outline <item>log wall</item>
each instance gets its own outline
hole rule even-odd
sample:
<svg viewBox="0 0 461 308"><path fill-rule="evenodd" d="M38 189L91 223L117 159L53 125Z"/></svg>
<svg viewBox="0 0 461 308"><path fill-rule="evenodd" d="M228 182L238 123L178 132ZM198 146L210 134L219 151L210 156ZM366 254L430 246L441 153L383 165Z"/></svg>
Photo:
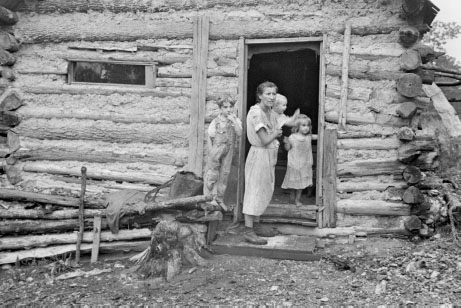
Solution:
<svg viewBox="0 0 461 308"><path fill-rule="evenodd" d="M407 187L401 175L405 166L399 151L402 142L397 136L402 127L422 128L414 119L402 117L398 111L403 102L412 102L420 109L432 104L423 92L412 98L403 97L397 90L397 80L405 73L401 68L400 56L407 50L398 43L400 26L407 24L401 16L401 1L322 1L312 0L299 2L267 0L161 1L96 0L82 1L46 0L23 5L20 9L23 17L14 28L22 43L15 66L16 78L9 85L22 91L25 104L15 112L22 119L9 136L10 160L22 177L14 188L76 196L79 190L78 167L86 164L91 182L88 187L88 198L101 199L104 192L132 186L144 191L151 185L158 185L180 169L187 168L190 126L189 111L192 92L193 46L193 20L198 14L210 17L205 121L209 122L217 113L216 100L222 97L238 98L238 38L283 38L327 35L328 39L325 49L325 120L327 128L337 128L341 93L342 55L344 47L344 29L346 20L352 24L346 109L346 130L338 133L337 180L338 226L349 226L352 221L366 220L368 216L385 215L405 217L409 215L399 192ZM67 83L68 59L148 61L156 63L157 74L154 88L72 84ZM342 200L356 200L365 206L372 200L378 201L379 212L352 206ZM381 216L371 227L387 228ZM426 168L431 169L433 160L424 161ZM436 149L423 151L436 154Z"/></svg>

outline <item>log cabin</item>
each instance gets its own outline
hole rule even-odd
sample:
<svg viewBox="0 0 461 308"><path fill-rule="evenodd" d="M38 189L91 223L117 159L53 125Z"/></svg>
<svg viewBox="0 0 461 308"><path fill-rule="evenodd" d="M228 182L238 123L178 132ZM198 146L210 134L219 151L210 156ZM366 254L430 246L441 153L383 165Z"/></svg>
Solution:
<svg viewBox="0 0 461 308"><path fill-rule="evenodd" d="M216 100L227 97L235 99L238 114L244 124L247 111L255 102L255 86L266 80L273 81L288 99L287 115L299 108L312 119L314 133L320 136L314 145L314 189L304 192L304 207L294 208L289 193L280 188L286 168L286 152L280 149L276 171L276 185L272 203L262 220L286 234L324 236L330 234L344 235L409 232L404 222L417 221L430 225L436 213L428 214L428 208L435 207L419 184L425 180L425 173L453 167L453 159L441 160L459 150L452 141L461 135L461 124L436 83L440 72L429 63L438 54L420 42L439 10L430 0L308 0L304 1L278 0L147 1L141 0L41 0L17 1L1 0L2 37L1 62L1 149L3 170L0 198L66 206L79 204L81 166L87 167L86 205L96 211L103 206L105 193L127 189L146 192L168 180L179 170L189 170L201 176L204 170L206 129L218 110ZM234 206L234 212L226 219L239 222L244 189L244 163L249 143L242 137L236 147L226 202ZM75 227L74 216L54 214L55 230ZM23 223L36 230L48 215L40 212ZM436 176L432 183L443 183Z"/></svg>

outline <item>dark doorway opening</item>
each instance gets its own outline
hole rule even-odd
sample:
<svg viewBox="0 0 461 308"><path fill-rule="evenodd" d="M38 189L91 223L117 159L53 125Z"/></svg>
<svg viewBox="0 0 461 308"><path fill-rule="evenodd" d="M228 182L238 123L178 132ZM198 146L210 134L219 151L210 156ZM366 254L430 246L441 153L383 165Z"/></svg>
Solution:
<svg viewBox="0 0 461 308"><path fill-rule="evenodd" d="M319 98L319 72L320 66L319 43L292 43L290 44L277 44L261 46L249 46L249 64L247 84L247 112L255 102L255 95L257 86L264 81L273 81L278 87L278 92L286 96L288 100L286 115L291 116L298 107L302 113L306 114L312 121L313 134L317 134L318 126ZM287 163L287 153L282 145L279 149L276 171L275 189L271 204L281 206L288 206L294 202L291 198L291 192L280 188L285 175ZM307 206L316 204L315 188L316 178L315 172L316 168L316 140L312 144L314 160L313 172L314 176L313 180L314 186L304 190L302 199L303 204ZM283 136L289 136L291 132L290 128L284 127ZM250 147L248 140L245 148L247 154Z"/></svg>

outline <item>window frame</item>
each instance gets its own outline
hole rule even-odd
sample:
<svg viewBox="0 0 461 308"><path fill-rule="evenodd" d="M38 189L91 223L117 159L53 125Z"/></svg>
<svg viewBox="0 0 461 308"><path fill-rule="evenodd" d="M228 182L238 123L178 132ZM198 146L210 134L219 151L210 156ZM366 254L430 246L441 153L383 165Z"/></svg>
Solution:
<svg viewBox="0 0 461 308"><path fill-rule="evenodd" d="M68 58L67 61L68 61L67 78L67 84L89 85L110 86L142 87L140 88L154 88L157 73L156 66L156 62L127 61L116 60L96 59L73 58ZM138 84L108 83L82 82L74 80L74 67L77 62L84 62L105 63L127 65L137 65L145 67L145 85Z"/></svg>

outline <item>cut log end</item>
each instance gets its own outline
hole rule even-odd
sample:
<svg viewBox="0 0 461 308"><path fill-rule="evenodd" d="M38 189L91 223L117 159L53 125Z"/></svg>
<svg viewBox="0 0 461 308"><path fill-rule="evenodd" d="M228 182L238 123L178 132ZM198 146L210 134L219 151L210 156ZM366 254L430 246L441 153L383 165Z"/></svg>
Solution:
<svg viewBox="0 0 461 308"><path fill-rule="evenodd" d="M423 175L421 171L418 167L413 166L409 166L404 169L403 176L404 180L409 184L415 184L419 183L423 178Z"/></svg>
<svg viewBox="0 0 461 308"><path fill-rule="evenodd" d="M190 227L181 224L175 221L161 221L152 232L150 247L146 250L138 261L139 266L137 269L138 274L145 278L160 277L168 281L181 272L182 266L184 264L195 266L205 266L207 262L199 253L205 243L200 243L196 235Z"/></svg>

